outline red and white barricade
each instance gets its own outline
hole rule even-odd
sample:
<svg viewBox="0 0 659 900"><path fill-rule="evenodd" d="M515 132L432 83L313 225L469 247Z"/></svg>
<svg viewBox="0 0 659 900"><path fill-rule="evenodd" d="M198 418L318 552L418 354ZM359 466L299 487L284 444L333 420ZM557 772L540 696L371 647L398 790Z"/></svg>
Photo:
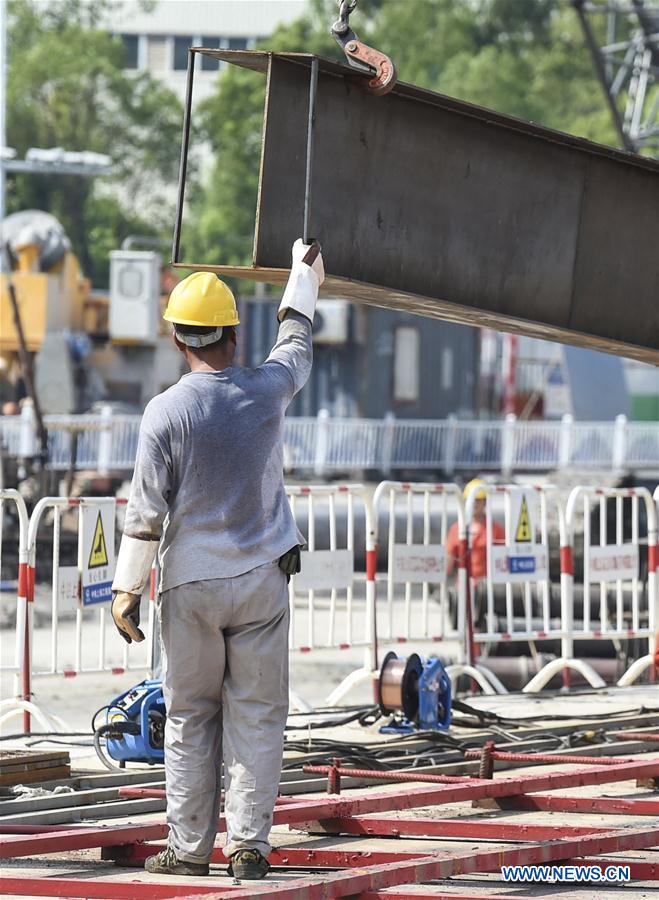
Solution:
<svg viewBox="0 0 659 900"><path fill-rule="evenodd" d="M648 578L652 579L651 583L652 587L652 595L654 599L654 624L655 634L652 665L650 672L650 676L654 682L659 674L659 485L657 485L653 496L654 502L654 506L657 517L657 531L654 546L648 543Z"/></svg>
<svg viewBox="0 0 659 900"><path fill-rule="evenodd" d="M329 705L336 705L353 686L370 678L376 666L375 645L375 537L372 507L369 495L361 485L288 486L285 490L299 529L306 535L306 547L302 554L300 574L292 577L289 586L290 608L290 650L304 653L327 648L344 649L364 647L364 666L349 675L327 700ZM364 552L365 571L355 573L355 554ZM308 705L293 695L296 705L303 708Z"/></svg>
<svg viewBox="0 0 659 900"><path fill-rule="evenodd" d="M378 601L378 642L383 643L402 643L412 640L427 640L439 642L445 639L457 639L464 630L464 602L466 579L466 560L448 561L446 547L448 533L453 520L457 523L460 539L465 537L464 510L460 488L453 484L434 484L385 481L378 485L373 500L378 527L379 554L387 547L386 595ZM456 575L457 615L452 622L449 607L448 570L454 566ZM403 598L397 596L403 589ZM382 518L386 526L381 527Z"/></svg>
<svg viewBox="0 0 659 900"><path fill-rule="evenodd" d="M632 684L648 667L653 667L657 624L657 511L649 491L644 488L600 488L578 486L571 491L566 505L565 518L561 525L561 594L562 626L561 657L551 662L529 682L525 690L540 690L558 671L563 673L564 686L570 686L569 670L578 670L592 686L601 687L605 683L589 664L574 657L574 641L579 640L610 640L619 651L630 639L647 643L648 653L631 663L617 683L622 686ZM575 553L575 535L583 531L583 554ZM647 574L641 571L641 545L647 546ZM594 513L599 520L594 531L591 518ZM581 588L581 604L576 595L575 584Z"/></svg>
<svg viewBox="0 0 659 900"><path fill-rule="evenodd" d="M457 662L446 669L453 679L461 674L470 674L487 693L494 692L490 682L471 662L470 621L468 602L466 519L462 493L456 484L416 483L386 481L379 484L374 494L373 504L378 531L378 551L381 555L386 546L386 592L378 586L377 615L377 644L402 643L413 641L452 642L456 650ZM452 527L455 531L455 539L451 543L456 549L456 557L448 559L447 542Z"/></svg>
<svg viewBox="0 0 659 900"><path fill-rule="evenodd" d="M659 672L659 485L655 490L653 497L657 519L658 531L654 546L648 545L648 567L649 573L653 575L652 582L653 586L654 604L655 639L653 653L654 656L651 670L651 677L653 681L658 680Z"/></svg>
<svg viewBox="0 0 659 900"><path fill-rule="evenodd" d="M3 543L5 504L10 503L15 507L18 527L15 533L17 556L16 578L17 582L15 644L14 663L8 662L9 648L5 646L0 670L4 673L14 673L16 680L14 691L16 697L0 700L0 724L22 712L24 732L30 731L31 714L39 715L40 711L32 704L30 694L29 671L31 609L28 603L28 531L29 519L25 501L18 491L11 489L2 489L0 493L0 576L8 574L7 565L3 566ZM42 719L43 724L50 725Z"/></svg>
<svg viewBox="0 0 659 900"><path fill-rule="evenodd" d="M21 706L44 718L62 726L61 719L39 710L32 701L32 685L35 678L46 676L72 677L84 673L106 672L120 674L130 669L150 670L153 652L155 581L151 579L146 629L147 640L142 644L127 644L117 635L109 613L110 588L114 571L115 551L115 506L126 504L126 499L45 497L36 504L27 527L25 585L27 616L17 620L17 643L25 647L20 663L21 696L0 719L0 724ZM76 510L77 565L61 565L62 515ZM37 537L52 528L52 574L49 588L39 581L37 553ZM49 595L49 624L43 628L33 629L33 612L36 591Z"/></svg>
<svg viewBox="0 0 659 900"><path fill-rule="evenodd" d="M500 681L486 666L485 660L491 646L499 643L522 642L528 645L534 655L536 641L559 640L563 637L562 623L551 613L551 585L549 565L551 531L549 525L550 512L561 520L562 512L556 496L551 488L535 485L484 485L470 495L466 504L467 521L472 522L477 495L485 492L485 550L486 568L482 578L473 577L475 554L484 552L476 544L476 525L469 526L470 564L470 592L476 599L473 639L475 664L488 677L499 692L506 691ZM495 523L495 516L503 512L503 533ZM534 690L533 680L523 690ZM478 602L484 595L484 607ZM492 509L500 505L503 509Z"/></svg>
<svg viewBox="0 0 659 900"><path fill-rule="evenodd" d="M583 619L581 628L573 628L574 639L610 640L619 646L624 642L638 639L647 646L647 653L633 662L619 680L620 685L629 685L649 667L654 668L654 655L658 613L657 608L657 510L650 492L644 488L615 488L597 489L578 487L573 490L568 501L566 514L568 531L573 535L575 520L580 514L583 518L584 549L583 554ZM599 527L596 534L592 534L590 514L593 507L599 511ZM648 550L644 574L641 570L640 548L643 543ZM598 588L599 597L595 604L591 603L591 586ZM612 506L615 511L614 516L607 516Z"/></svg>

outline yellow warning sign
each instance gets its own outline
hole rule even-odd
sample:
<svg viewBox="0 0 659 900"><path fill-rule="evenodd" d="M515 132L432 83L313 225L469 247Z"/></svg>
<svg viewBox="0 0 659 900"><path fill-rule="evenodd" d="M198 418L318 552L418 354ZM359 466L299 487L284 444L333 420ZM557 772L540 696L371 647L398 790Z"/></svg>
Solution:
<svg viewBox="0 0 659 900"><path fill-rule="evenodd" d="M88 564L88 568L95 568L108 565L108 557L101 514L99 510L93 538Z"/></svg>
<svg viewBox="0 0 659 900"><path fill-rule="evenodd" d="M515 535L515 542L532 542L533 538L527 501L525 495L522 495L519 517Z"/></svg>

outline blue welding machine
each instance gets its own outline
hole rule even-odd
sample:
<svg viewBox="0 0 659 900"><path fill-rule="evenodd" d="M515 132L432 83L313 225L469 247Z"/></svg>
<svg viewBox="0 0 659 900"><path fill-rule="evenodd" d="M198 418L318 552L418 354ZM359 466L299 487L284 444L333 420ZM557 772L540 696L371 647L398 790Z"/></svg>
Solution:
<svg viewBox="0 0 659 900"><path fill-rule="evenodd" d="M415 653L406 658L397 656L396 652L389 652L385 658L381 668L378 687L378 699L380 710L384 715L393 714L390 723L379 729L381 733L410 733L422 730L447 730L451 721L451 681L441 660L437 658L424 659Z"/></svg>
<svg viewBox="0 0 659 900"><path fill-rule="evenodd" d="M95 742L99 755L106 766L112 768L99 752L99 738L103 737L106 742L106 753L122 765L129 761L151 764L164 762L164 733L166 713L161 681L157 679L147 679L136 685L115 699L106 707L105 723L95 730Z"/></svg>

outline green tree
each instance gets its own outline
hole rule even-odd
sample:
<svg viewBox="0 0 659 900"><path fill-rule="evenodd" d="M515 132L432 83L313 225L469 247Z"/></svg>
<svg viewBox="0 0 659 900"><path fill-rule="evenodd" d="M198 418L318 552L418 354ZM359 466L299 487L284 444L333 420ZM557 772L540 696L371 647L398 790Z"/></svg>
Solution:
<svg viewBox="0 0 659 900"><path fill-rule="evenodd" d="M385 52L395 61L400 79L474 103L604 143L616 144L616 136L574 12L566 0L361 0L350 22L362 39ZM202 187L190 192L183 243L187 259L236 265L249 265L256 200L265 84L261 74L227 65L221 73L215 93L197 109L203 133L216 158ZM279 28L263 46L274 51L302 51L344 60L328 29L338 12L335 0L311 0L307 14L293 23Z"/></svg>
<svg viewBox="0 0 659 900"><path fill-rule="evenodd" d="M173 208L172 186L176 180L182 110L176 95L145 73L130 75L123 71L124 49L121 41L97 25L105 20L112 4L107 0L65 0L47 4L31 0L9 0L7 141L22 156L29 147L61 147L68 151L89 150L108 154L113 160L113 176L95 181L77 176L15 175L8 178L8 212L29 208L44 209L54 214L65 226L83 268L96 284L107 279L108 251L118 247L123 237L133 231L150 234L170 233Z"/></svg>
<svg viewBox="0 0 659 900"><path fill-rule="evenodd" d="M212 154L213 164L205 182L187 189L188 203L182 231L183 258L188 261L201 260L229 265L246 265L251 258L265 96L265 78L259 73L233 66L226 66L218 79L216 92L207 100L199 104L195 111L199 124L198 139L205 141ZM339 58L340 54L327 29L321 27L320 22L325 22L312 7L308 14L291 24L278 28L263 46L276 52L301 51Z"/></svg>

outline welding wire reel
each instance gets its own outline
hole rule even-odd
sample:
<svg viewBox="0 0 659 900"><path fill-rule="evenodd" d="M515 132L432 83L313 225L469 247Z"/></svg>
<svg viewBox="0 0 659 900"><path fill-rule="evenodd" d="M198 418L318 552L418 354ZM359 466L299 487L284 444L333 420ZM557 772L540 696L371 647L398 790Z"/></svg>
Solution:
<svg viewBox="0 0 659 900"><path fill-rule="evenodd" d="M407 719L412 721L416 718L419 703L418 682L423 670L423 664L418 654L414 653L406 658L397 656L396 652L390 651L384 659L380 672L378 690L378 703L383 714L393 713L402 711Z"/></svg>
<svg viewBox="0 0 659 900"><path fill-rule="evenodd" d="M391 650L383 660L378 683L378 704L383 715L394 714L390 724L379 729L383 733L408 733L415 730L444 730L449 727L451 718L451 681L442 663L437 657L425 660L415 653L406 658L400 658Z"/></svg>

